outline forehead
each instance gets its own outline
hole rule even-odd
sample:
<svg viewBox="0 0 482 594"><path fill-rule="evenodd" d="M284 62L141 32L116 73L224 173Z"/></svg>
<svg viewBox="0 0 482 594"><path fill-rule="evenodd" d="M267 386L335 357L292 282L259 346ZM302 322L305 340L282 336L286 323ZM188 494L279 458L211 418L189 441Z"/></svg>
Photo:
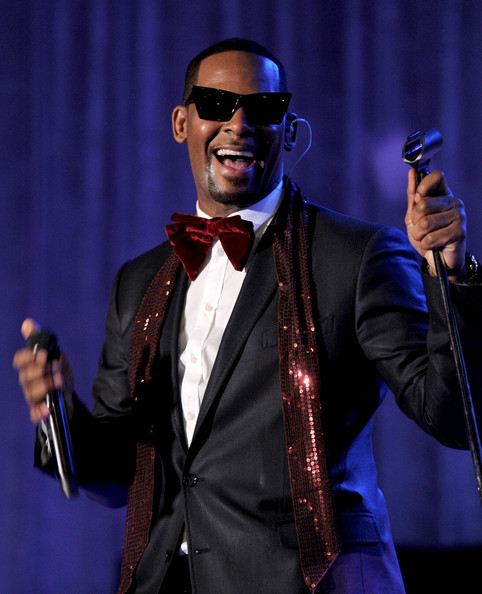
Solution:
<svg viewBox="0 0 482 594"><path fill-rule="evenodd" d="M237 51L228 51L207 57L201 62L196 85L217 88L243 94L258 92L274 92L279 91L279 73L277 65L269 59L252 53Z"/></svg>

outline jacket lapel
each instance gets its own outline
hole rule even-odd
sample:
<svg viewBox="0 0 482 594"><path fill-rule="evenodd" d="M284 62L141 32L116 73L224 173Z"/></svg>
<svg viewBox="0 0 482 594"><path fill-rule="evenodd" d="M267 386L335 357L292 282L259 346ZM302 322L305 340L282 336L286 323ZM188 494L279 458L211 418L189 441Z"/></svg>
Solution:
<svg viewBox="0 0 482 594"><path fill-rule="evenodd" d="M172 303L162 332L162 336L161 340L170 353L172 362L171 375L171 382L173 393L173 407L172 420L175 433L184 449L187 450L187 445L183 422L182 408L180 395L179 372L179 335L186 293L189 282L187 275L183 268L180 273L175 292L172 297Z"/></svg>
<svg viewBox="0 0 482 594"><path fill-rule="evenodd" d="M235 362L252 329L269 301L277 289L277 280L274 262L270 228L265 234L251 263L246 277L225 331L222 340L200 410L193 438L193 444L200 428L225 379Z"/></svg>

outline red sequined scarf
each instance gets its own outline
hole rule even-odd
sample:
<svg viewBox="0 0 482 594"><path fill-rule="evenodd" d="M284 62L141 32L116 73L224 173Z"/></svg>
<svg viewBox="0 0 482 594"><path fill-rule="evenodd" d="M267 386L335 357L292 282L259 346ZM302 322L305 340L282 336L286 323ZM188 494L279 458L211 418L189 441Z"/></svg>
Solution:
<svg viewBox="0 0 482 594"><path fill-rule="evenodd" d="M273 251L279 287L279 308L278 312L281 391L290 478L302 570L308 588L313 592L340 551L334 521L333 498L321 416L320 379L316 333L311 301L311 285L308 238L308 207L300 191L287 180L284 193L289 194L275 217ZM151 380L152 368L157 350L162 324L168 309L170 299L181 265L176 255L172 252L152 281L137 313L132 333L130 366L131 394L134 399L139 389ZM127 592L136 566L148 542L153 510L155 444L148 439L137 443L135 478L129 489L120 586L119 593Z"/></svg>

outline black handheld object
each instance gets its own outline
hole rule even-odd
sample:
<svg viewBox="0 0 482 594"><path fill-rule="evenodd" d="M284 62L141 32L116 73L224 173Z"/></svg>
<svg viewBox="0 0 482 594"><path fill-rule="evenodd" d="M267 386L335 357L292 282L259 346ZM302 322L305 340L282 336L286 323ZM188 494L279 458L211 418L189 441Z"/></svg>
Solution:
<svg viewBox="0 0 482 594"><path fill-rule="evenodd" d="M422 134L419 130L408 137L402 151L402 160L406 163L414 167L417 175L417 184L429 173L429 164L434 154L440 150L443 139L441 133L436 129L432 129Z"/></svg>
<svg viewBox="0 0 482 594"><path fill-rule="evenodd" d="M479 495L482 504L482 452L468 379L454 310L450 295L448 275L442 260L440 248L434 248L433 253L435 266L440 285L456 372L464 409L466 429L475 472ZM421 182L424 177L429 174L429 163L433 156L440 148L442 144L442 135L436 128L422 134L420 130L409 136L402 150L402 160L413 167L416 171L417 185Z"/></svg>
<svg viewBox="0 0 482 594"><path fill-rule="evenodd" d="M78 488L68 419L64 397L61 390L54 390L46 395L46 403L50 411L50 415L46 423L48 436L55 462L55 470L63 493L68 499L77 493ZM60 359L60 351L56 337L44 329L40 332L35 332L28 337L26 345L35 352L41 349L47 350L49 362Z"/></svg>

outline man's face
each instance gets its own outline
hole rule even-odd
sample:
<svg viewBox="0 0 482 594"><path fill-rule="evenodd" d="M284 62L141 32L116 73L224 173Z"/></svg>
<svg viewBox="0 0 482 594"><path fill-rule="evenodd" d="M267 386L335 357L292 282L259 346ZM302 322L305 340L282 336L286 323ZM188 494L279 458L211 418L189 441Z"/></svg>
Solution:
<svg viewBox="0 0 482 594"><path fill-rule="evenodd" d="M229 121L221 122L200 119L194 103L187 106L178 106L173 113L174 136L178 142L187 142L193 175L197 190L199 205L203 211L212 216L223 216L257 202L272 191L282 176L282 155L285 139L285 119L279 125L254 125L247 116L243 107L237 110ZM238 51L229 51L208 57L201 63L196 85L224 90L242 94L280 91L278 67L270 60L255 54Z"/></svg>

